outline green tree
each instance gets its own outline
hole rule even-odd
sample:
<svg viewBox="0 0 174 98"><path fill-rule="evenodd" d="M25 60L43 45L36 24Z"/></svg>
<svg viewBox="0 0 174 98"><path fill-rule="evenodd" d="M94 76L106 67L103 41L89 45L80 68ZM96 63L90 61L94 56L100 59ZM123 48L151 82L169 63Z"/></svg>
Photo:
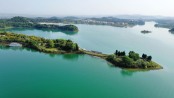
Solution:
<svg viewBox="0 0 174 98"><path fill-rule="evenodd" d="M144 53L142 56L143 59L146 59L147 57L146 53L145 55Z"/></svg>
<svg viewBox="0 0 174 98"><path fill-rule="evenodd" d="M54 44L53 40L48 40L48 47L50 48L54 48L55 45Z"/></svg>
<svg viewBox="0 0 174 98"><path fill-rule="evenodd" d="M70 40L67 40L66 44L64 48L64 49L69 51L74 50L75 50L76 45Z"/></svg>
<svg viewBox="0 0 174 98"><path fill-rule="evenodd" d="M128 56L124 56L122 59L122 64L123 62L124 67L131 67L133 64L133 59L129 58Z"/></svg>
<svg viewBox="0 0 174 98"><path fill-rule="evenodd" d="M147 61L151 61L152 60L152 56L148 56L147 59Z"/></svg>
<svg viewBox="0 0 174 98"><path fill-rule="evenodd" d="M139 59L140 58L138 53L133 52L135 51L130 51L129 53L129 57L133 59L135 61Z"/></svg>
<svg viewBox="0 0 174 98"><path fill-rule="evenodd" d="M113 62L115 58L115 55L109 55L107 58L107 60Z"/></svg>
<svg viewBox="0 0 174 98"><path fill-rule="evenodd" d="M74 45L76 45L76 49L74 50L79 51L79 47L77 43Z"/></svg>
<svg viewBox="0 0 174 98"><path fill-rule="evenodd" d="M57 46L58 47L64 48L66 45L67 41L63 39L58 39L56 40Z"/></svg>
<svg viewBox="0 0 174 98"><path fill-rule="evenodd" d="M118 55L118 50L116 50L115 55Z"/></svg>
<svg viewBox="0 0 174 98"><path fill-rule="evenodd" d="M117 50L116 51L114 54L117 56L125 56L126 54L125 50L124 52L123 50L122 52Z"/></svg>

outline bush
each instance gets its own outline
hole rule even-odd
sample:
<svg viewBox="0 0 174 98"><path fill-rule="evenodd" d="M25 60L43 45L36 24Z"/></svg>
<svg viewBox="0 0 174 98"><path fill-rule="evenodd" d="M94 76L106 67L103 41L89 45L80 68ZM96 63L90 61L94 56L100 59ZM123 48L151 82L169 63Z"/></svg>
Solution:
<svg viewBox="0 0 174 98"><path fill-rule="evenodd" d="M151 61L152 60L152 56L148 56L147 59L147 61Z"/></svg>
<svg viewBox="0 0 174 98"><path fill-rule="evenodd" d="M152 60L152 56L148 56L145 54L143 54L142 57L142 59L146 60L150 62Z"/></svg>
<svg viewBox="0 0 174 98"><path fill-rule="evenodd" d="M53 40L48 40L48 48L54 48L55 46Z"/></svg>
<svg viewBox="0 0 174 98"><path fill-rule="evenodd" d="M132 66L134 61L132 61L134 60L128 57L129 56L124 56L122 59L122 63L124 67L131 67Z"/></svg>
<svg viewBox="0 0 174 98"><path fill-rule="evenodd" d="M142 56L143 59L146 59L147 57L146 53L145 55L144 53Z"/></svg>
<svg viewBox="0 0 174 98"><path fill-rule="evenodd" d="M115 57L115 55L109 55L107 58L107 60L113 62Z"/></svg>
<svg viewBox="0 0 174 98"><path fill-rule="evenodd" d="M133 59L135 61L139 59L140 58L138 53L133 52L135 51L130 51L129 53L129 57Z"/></svg>
<svg viewBox="0 0 174 98"><path fill-rule="evenodd" d="M72 42L71 40L67 40L66 45L64 47L65 50L70 51L75 51L79 49L78 45L77 44Z"/></svg>

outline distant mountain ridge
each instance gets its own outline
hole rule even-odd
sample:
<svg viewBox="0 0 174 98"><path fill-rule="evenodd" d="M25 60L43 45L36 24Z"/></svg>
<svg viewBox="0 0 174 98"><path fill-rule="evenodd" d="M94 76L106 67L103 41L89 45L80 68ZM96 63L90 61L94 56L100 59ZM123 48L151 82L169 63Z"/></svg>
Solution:
<svg viewBox="0 0 174 98"><path fill-rule="evenodd" d="M137 15L139 14L135 15L137 14L133 15L106 15L94 16L96 15L90 16L64 16L60 15L62 16L58 15L37 15L21 14L14 14L6 13L8 14L2 13L0 13L0 17L1 19L4 18L11 18L16 16L20 16L34 18L40 17L45 18L60 19L58 18L72 19L76 19L83 18L81 19L88 18L97 18L108 17L112 17L122 19L136 19L149 20L164 19L170 19L174 20L174 15L173 17L169 16L158 16L142 15Z"/></svg>

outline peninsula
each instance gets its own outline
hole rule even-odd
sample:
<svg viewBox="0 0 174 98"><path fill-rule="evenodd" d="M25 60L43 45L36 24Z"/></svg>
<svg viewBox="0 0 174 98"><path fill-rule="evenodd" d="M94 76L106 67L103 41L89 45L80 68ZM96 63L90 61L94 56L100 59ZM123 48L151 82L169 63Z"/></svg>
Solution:
<svg viewBox="0 0 174 98"><path fill-rule="evenodd" d="M31 18L22 17L16 16L18 17L14 17L10 19L0 19L0 28L1 30L5 29L14 28L30 28L42 30L44 29L45 30L56 30L65 31L76 32L80 31L77 29L79 28L74 25L60 25L46 24L42 24L38 22L36 22L30 19Z"/></svg>
<svg viewBox="0 0 174 98"><path fill-rule="evenodd" d="M106 60L111 63L115 66L128 69L141 69L149 70L162 69L162 67L158 64L152 61L152 56L148 56L145 54L144 53L141 58L139 55L140 54L133 52L135 51L130 51L128 55L123 51L118 51L117 49L115 53L110 55L108 54L104 54L100 52L94 51L90 51L79 48L78 44L70 40L58 39L53 39L55 40L49 39L45 39L40 37L23 35L24 34L19 34L3 32L1 33L0 34L0 43L1 45L9 47L10 44L13 43L19 44L26 48L34 49L34 50L46 53L63 54L85 54L93 56L99 57Z"/></svg>

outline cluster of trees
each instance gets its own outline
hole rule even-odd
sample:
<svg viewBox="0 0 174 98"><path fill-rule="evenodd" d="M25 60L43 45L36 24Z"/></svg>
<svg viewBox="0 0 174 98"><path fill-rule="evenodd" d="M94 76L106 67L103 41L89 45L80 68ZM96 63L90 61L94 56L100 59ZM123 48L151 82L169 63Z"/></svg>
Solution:
<svg viewBox="0 0 174 98"><path fill-rule="evenodd" d="M74 43L70 40L58 39L54 40L51 40L52 42L50 42L49 46L52 46L53 48L58 47L61 49L68 51L78 51L79 49L79 47L77 43ZM49 41L50 41L50 40L49 40Z"/></svg>
<svg viewBox="0 0 174 98"><path fill-rule="evenodd" d="M135 61L139 59L140 59L140 58L139 54L134 52L135 51L130 51L128 57L133 59ZM114 54L117 56L126 56L126 52L124 51L120 51L116 50L116 52Z"/></svg>
<svg viewBox="0 0 174 98"><path fill-rule="evenodd" d="M18 15L18 17L14 17L10 19L1 19L0 22L0 28L13 27L19 27L30 28L41 29L56 30L67 31L78 32L78 27L77 27L73 25L66 25L62 26L56 25L44 24L40 24L36 22L33 22L33 19L23 17L19 17Z"/></svg>
<svg viewBox="0 0 174 98"><path fill-rule="evenodd" d="M5 26L5 21L4 20L0 20L0 29L5 28L6 24Z"/></svg>
<svg viewBox="0 0 174 98"><path fill-rule="evenodd" d="M78 47L77 43L72 42L71 40L55 39L56 40L46 39L42 38L33 36L27 36L22 34L6 33L0 33L0 42L10 43L13 42L17 42L21 44L25 47L31 48L42 52L46 52L46 50L51 49L61 50L69 52L78 51L79 49L79 45ZM48 51L51 52L53 51Z"/></svg>
<svg viewBox="0 0 174 98"><path fill-rule="evenodd" d="M34 25L28 18L22 17L16 16L18 17L14 17L10 19L6 19L2 21L4 21L3 24L2 23L1 21L0 24L6 26L7 27L33 27Z"/></svg>
<svg viewBox="0 0 174 98"><path fill-rule="evenodd" d="M129 57L133 59L135 61L137 61L139 58L140 60L140 58L139 54L134 52L135 51L130 51L129 53Z"/></svg>
<svg viewBox="0 0 174 98"><path fill-rule="evenodd" d="M25 23L30 22L30 19L29 18L16 16L17 17L14 17L7 21L14 22L21 22Z"/></svg>
<svg viewBox="0 0 174 98"><path fill-rule="evenodd" d="M14 17L10 19L2 19L0 20L5 21L6 25L5 23L6 26L23 27L32 27L36 24L40 23L41 22L46 22L57 23L74 24L89 24L104 25L108 25L120 27L130 26L131 28L131 26L140 25L144 25L145 23L144 21L140 20L133 20L132 22L132 19L121 19L113 17L109 17L95 18L86 18L84 19L76 17L65 17L61 18L57 17L45 18L42 17L34 18L18 17L20 16L16 17ZM70 25L68 26L64 26L59 29L62 30L66 30L76 32L79 30L75 27L77 26ZM89 20L94 20L92 21L87 21ZM0 21L0 26L1 26L1 22Z"/></svg>
<svg viewBox="0 0 174 98"><path fill-rule="evenodd" d="M171 29L172 28L174 28L174 20L172 19L159 19L154 21L158 24L155 24L155 27L159 27ZM170 30L169 29L169 31L170 31Z"/></svg>
<svg viewBox="0 0 174 98"><path fill-rule="evenodd" d="M147 54L143 54L142 57L142 59L149 61L151 61L152 60L152 56L147 56Z"/></svg>
<svg viewBox="0 0 174 98"><path fill-rule="evenodd" d="M120 51L116 50L115 55L118 56L125 56L126 55L125 51Z"/></svg>
<svg viewBox="0 0 174 98"><path fill-rule="evenodd" d="M34 28L39 29L45 29L58 30L70 31L74 32L78 32L79 31L77 27L73 25L65 25L63 26L55 25L41 24L36 24L34 27Z"/></svg>
<svg viewBox="0 0 174 98"><path fill-rule="evenodd" d="M42 17L39 17L31 19L31 21L36 23L43 22L57 23L66 23L64 24L74 23L76 19L79 19L75 17L74 18L72 17L73 18L69 17L63 17L65 18L60 17L62 18L54 17L46 18Z"/></svg>
<svg viewBox="0 0 174 98"><path fill-rule="evenodd" d="M104 17L100 18L91 18L92 20L101 21L108 22L121 23L127 23L129 25L143 25L146 23L144 21L140 20L133 19L135 20L129 19L121 19L113 17Z"/></svg>
<svg viewBox="0 0 174 98"><path fill-rule="evenodd" d="M142 59L139 55L139 54L133 51L130 51L128 55L126 55L125 51L121 51L115 50L117 51L113 54L108 56L107 59L107 60L115 65L126 68L149 68L154 67L156 66L152 63L154 62L151 62L152 58L151 56L148 56L145 54L142 55Z"/></svg>

